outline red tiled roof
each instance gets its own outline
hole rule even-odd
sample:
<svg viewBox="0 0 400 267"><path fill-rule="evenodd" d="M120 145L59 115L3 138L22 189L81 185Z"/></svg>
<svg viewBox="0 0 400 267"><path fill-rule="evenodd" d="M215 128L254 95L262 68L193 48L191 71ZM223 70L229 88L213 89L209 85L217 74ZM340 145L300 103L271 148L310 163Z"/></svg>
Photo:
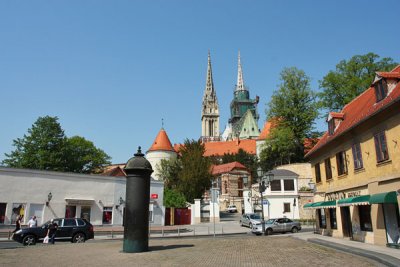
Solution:
<svg viewBox="0 0 400 267"><path fill-rule="evenodd" d="M333 118L338 118L343 119L344 117L344 113L334 112L330 112L329 115Z"/></svg>
<svg viewBox="0 0 400 267"><path fill-rule="evenodd" d="M158 134L149 150L147 151L155 151L159 150L170 151L175 151L171 143L165 130L163 129L161 129Z"/></svg>
<svg viewBox="0 0 400 267"><path fill-rule="evenodd" d="M235 169L238 169L247 170L247 168L245 166L238 162L232 162L230 163L218 165L214 165L212 168L212 175L216 175L224 173L228 173Z"/></svg>
<svg viewBox="0 0 400 267"><path fill-rule="evenodd" d="M392 104L395 102L400 100L400 81L390 94L380 102L376 103L376 99L374 87L371 87L365 91L345 106L341 112L344 114L345 118L337 127L333 135L329 135L327 131L325 133L317 144L307 153L305 157L308 157L315 152L333 140L345 133L351 129ZM400 64L391 72L396 72L400 74Z"/></svg>
<svg viewBox="0 0 400 267"><path fill-rule="evenodd" d="M377 73L380 77L387 78L395 78L400 79L400 73L396 72L392 73L393 72L377 72Z"/></svg>
<svg viewBox="0 0 400 267"><path fill-rule="evenodd" d="M248 139L244 140L240 140L215 142L208 142L204 143L205 147L205 151L204 156L222 156L226 153L234 154L238 153L238 149L242 149L248 153L251 154L255 155L256 153L256 140L254 139Z"/></svg>
<svg viewBox="0 0 400 267"><path fill-rule="evenodd" d="M265 121L264 127L261 132L258 138L256 139L259 140L265 140L270 133L271 128L272 126L272 122L268 121L266 123Z"/></svg>
<svg viewBox="0 0 400 267"><path fill-rule="evenodd" d="M126 176L126 174L123 169L125 166L125 164L114 164L112 165L106 166L104 170L100 175L107 176L118 176L116 177L122 176Z"/></svg>

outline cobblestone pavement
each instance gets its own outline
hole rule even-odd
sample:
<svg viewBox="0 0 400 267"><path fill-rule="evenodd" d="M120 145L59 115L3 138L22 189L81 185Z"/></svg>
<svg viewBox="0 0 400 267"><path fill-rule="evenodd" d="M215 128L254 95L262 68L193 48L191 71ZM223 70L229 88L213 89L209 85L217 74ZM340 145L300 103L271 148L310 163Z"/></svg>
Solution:
<svg viewBox="0 0 400 267"><path fill-rule="evenodd" d="M327 248L290 237L258 236L231 236L233 237L201 238L183 238L151 239L149 243L150 251L143 253L122 253L122 241L118 240L98 242L90 241L83 244L61 243L54 245L39 244L32 247L0 250L0 266L112 266L197 266L287 266L353 266L361 266L365 267L372 266L382 266L377 263L368 259Z"/></svg>

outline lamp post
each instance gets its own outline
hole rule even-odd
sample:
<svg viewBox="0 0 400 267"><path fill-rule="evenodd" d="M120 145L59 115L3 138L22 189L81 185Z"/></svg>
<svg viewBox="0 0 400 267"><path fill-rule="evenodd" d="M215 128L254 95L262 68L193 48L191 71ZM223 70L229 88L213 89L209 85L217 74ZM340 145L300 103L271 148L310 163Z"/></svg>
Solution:
<svg viewBox="0 0 400 267"><path fill-rule="evenodd" d="M274 174L273 173L269 171L266 174L260 167L257 171L258 177L260 177L261 182L259 184L259 190L261 197L262 217L262 222L261 220L262 228L262 233L265 234L265 229L264 210L264 206L263 193L270 185L274 178ZM268 214L269 216L271 215L269 214Z"/></svg>
<svg viewBox="0 0 400 267"><path fill-rule="evenodd" d="M315 183L314 183L311 179L308 184L310 189L313 194L314 195L316 191ZM313 230L314 234L316 233L315 218L315 213L314 209L312 214L313 224Z"/></svg>

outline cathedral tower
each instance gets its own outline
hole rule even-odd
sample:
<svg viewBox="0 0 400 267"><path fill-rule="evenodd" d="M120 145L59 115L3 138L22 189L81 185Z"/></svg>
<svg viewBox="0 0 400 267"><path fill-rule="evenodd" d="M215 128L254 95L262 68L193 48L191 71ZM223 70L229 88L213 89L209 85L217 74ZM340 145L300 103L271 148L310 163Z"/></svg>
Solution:
<svg viewBox="0 0 400 267"><path fill-rule="evenodd" d="M210 52L208 52L208 64L206 82L206 86L203 97L202 106L202 114L201 118L202 124L202 134L201 138L203 142L212 141L220 141L219 122L219 109L216 94L214 87L212 75L211 61L210 56Z"/></svg>

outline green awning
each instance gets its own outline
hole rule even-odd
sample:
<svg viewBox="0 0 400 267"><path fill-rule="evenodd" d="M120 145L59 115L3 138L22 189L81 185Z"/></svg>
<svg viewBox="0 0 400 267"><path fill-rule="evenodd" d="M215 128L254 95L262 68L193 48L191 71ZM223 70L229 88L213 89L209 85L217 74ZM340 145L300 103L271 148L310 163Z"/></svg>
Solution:
<svg viewBox="0 0 400 267"><path fill-rule="evenodd" d="M370 195L362 195L364 196L359 196L342 199L341 198L338 202L338 206L344 206L361 205L369 205Z"/></svg>
<svg viewBox="0 0 400 267"><path fill-rule="evenodd" d="M312 208L320 209L325 208L335 208L336 206L336 200L331 200L333 201L329 201L317 202L312 205Z"/></svg>
<svg viewBox="0 0 400 267"><path fill-rule="evenodd" d="M397 196L395 191L390 192L382 193L371 195L369 202L372 204L391 203L397 203Z"/></svg>
<svg viewBox="0 0 400 267"><path fill-rule="evenodd" d="M314 203L307 203L302 207L305 208L312 208L312 207Z"/></svg>

